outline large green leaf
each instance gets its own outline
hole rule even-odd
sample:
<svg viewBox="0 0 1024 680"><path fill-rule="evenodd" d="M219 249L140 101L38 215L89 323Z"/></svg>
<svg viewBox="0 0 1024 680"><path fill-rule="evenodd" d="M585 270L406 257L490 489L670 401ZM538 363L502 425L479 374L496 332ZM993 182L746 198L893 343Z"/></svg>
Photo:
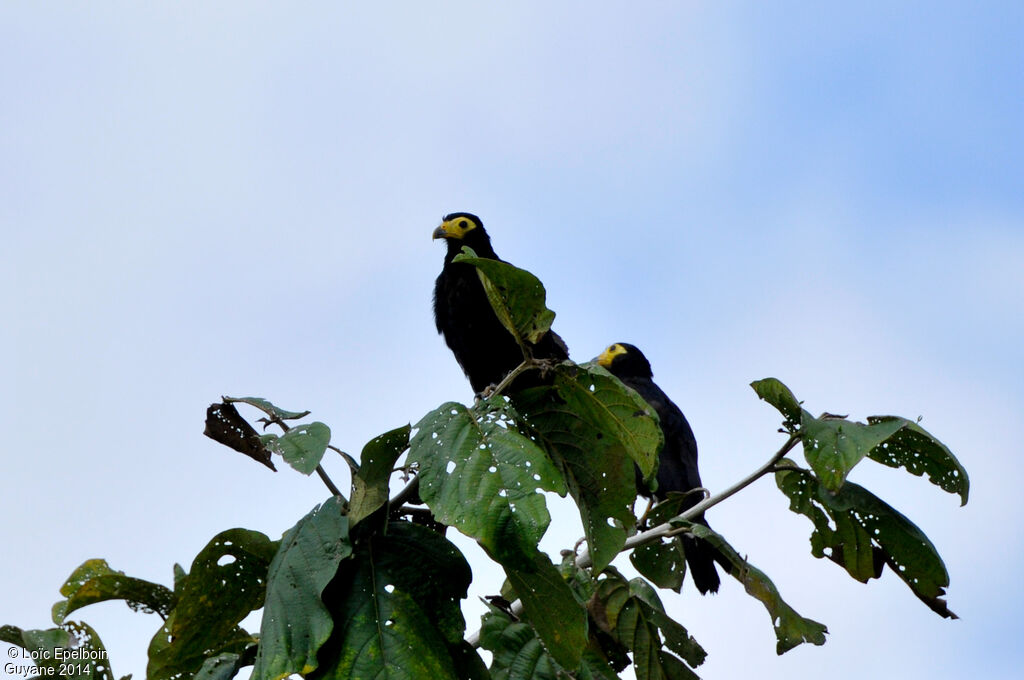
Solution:
<svg viewBox="0 0 1024 680"><path fill-rule="evenodd" d="M916 423L896 416L871 416L866 420L873 426L881 426L891 423L897 423L902 425L893 435L870 451L868 455L872 460L891 467L902 467L912 474L919 476L927 474L929 481L950 493L959 494L962 506L967 503L969 492L969 479L966 471L949 449Z"/></svg>
<svg viewBox="0 0 1024 680"><path fill-rule="evenodd" d="M554 659L564 668L574 668L580 663L580 656L587 643L587 618L585 609L559 571L544 553L534 549L533 564L526 568L511 568L505 564L505 571L512 589L523 604L525 616L530 622Z"/></svg>
<svg viewBox="0 0 1024 680"><path fill-rule="evenodd" d="M466 594L471 578L469 567L457 549L442 536L428 529L405 522L391 522L386 533L371 536L356 545L352 558L342 562L339 571L323 596L335 623L334 631L319 653L320 666L308 677L340 680L455 679L463 662L453 659L453 653L462 656L464 627L459 602Z"/></svg>
<svg viewBox="0 0 1024 680"><path fill-rule="evenodd" d="M565 493L564 480L542 449L515 429L514 415L502 397L496 397L472 409L451 401L428 414L416 425L417 431L410 444L409 461L419 466L419 494L438 520L478 540L493 557L504 564L530 564L534 552L550 521L544 497L537 489Z"/></svg>
<svg viewBox="0 0 1024 680"><path fill-rule="evenodd" d="M702 664L707 654L681 625L667 615L654 589L641 579L625 580L615 569L608 569L599 579L597 591L590 603L590 613L599 627L632 652L636 678L648 680L656 679L697 678L691 667Z"/></svg>
<svg viewBox="0 0 1024 680"><path fill-rule="evenodd" d="M811 537L812 553L817 557L827 557L846 569L851 576L861 582L880 575L882 562L889 564L892 569L928 607L945 618L956 618L942 598L949 583L948 573L936 549L924 533L907 518L863 487L848 481L837 493L831 492L808 471L797 467L791 461L783 461L791 467L775 473L778 487L790 498L790 509L811 519L815 527Z"/></svg>
<svg viewBox="0 0 1024 680"><path fill-rule="evenodd" d="M663 438L656 414L645 401L602 368L590 365L578 366L567 362L556 367L552 386L525 390L515 397L517 407L546 444L565 476L569 488L579 508L595 570L599 571L617 555L636 522L631 507L636 497L634 462L646 477L652 473Z"/></svg>
<svg viewBox="0 0 1024 680"><path fill-rule="evenodd" d="M315 422L297 426L280 436L267 435L265 444L268 449L281 455L288 464L296 470L306 475L312 474L320 463L330 441L331 434L330 429L327 425L321 422Z"/></svg>
<svg viewBox="0 0 1024 680"><path fill-rule="evenodd" d="M759 397L775 407L784 416L786 429L790 429L800 423L802 410L799 402L788 387L776 378L767 378L752 382L751 386Z"/></svg>
<svg viewBox="0 0 1024 680"><path fill-rule="evenodd" d="M24 677L34 674L34 678L56 677L65 680L113 680L114 676L111 669L106 649L96 632L87 624L80 622L67 622L56 628L41 630L25 630L9 625L0 626L0 639L23 649L19 657L12 656L5 660L5 676ZM36 673L37 666L40 672Z"/></svg>
<svg viewBox="0 0 1024 680"><path fill-rule="evenodd" d="M454 262L469 264L475 266L489 301L499 321L522 345L524 341L534 344L548 331L556 314L545 306L546 292L541 282L531 273L499 260L477 257L471 248L464 247L462 252L454 258Z"/></svg>
<svg viewBox="0 0 1024 680"><path fill-rule="evenodd" d="M140 579L126 576L123 572L112 570L104 559L91 559L79 566L69 577L59 591L67 598L54 605L52 615L55 623L62 624L70 613L89 604L114 599L124 600L133 610L147 612L156 612L165 618L174 606L174 593L165 586Z"/></svg>
<svg viewBox="0 0 1024 680"><path fill-rule="evenodd" d="M411 428L408 424L374 438L364 446L360 458L360 468L353 478L352 497L349 513L349 518L353 525L374 512L388 501L389 493L389 482L395 462L408 447Z"/></svg>
<svg viewBox="0 0 1024 680"><path fill-rule="evenodd" d="M728 572L742 584L748 594L762 602L772 619L777 640L776 652L780 655L803 643L809 642L815 645L822 645L826 642L827 627L819 622L802 617L784 601L773 583L765 574L741 557L724 538L706 526L681 521L674 523L687 528L692 535L706 541L716 548L731 564Z"/></svg>
<svg viewBox="0 0 1024 680"><path fill-rule="evenodd" d="M335 574L341 561L352 553L348 535L349 519L341 514L341 500L333 496L321 506L316 507L283 536L280 546L268 569L265 606L261 625L259 650L252 676L253 680L278 680L293 674L306 675L317 667L317 652L331 634L333 621L321 598L322 593Z"/></svg>
<svg viewBox="0 0 1024 680"><path fill-rule="evenodd" d="M279 544L261 533L242 529L233 529L217 534L196 557L181 589L177 604L149 645L148 680L167 680L188 677L197 672L207 657L223 653L242 653L255 638L238 627L238 623L250 612L263 606L268 568Z"/></svg>
<svg viewBox="0 0 1024 680"><path fill-rule="evenodd" d="M868 425L833 416L814 417L804 409L801 416L801 426L805 456L812 469L829 490L836 491L843 485L849 472L873 449L889 438L903 425L899 422L889 421Z"/></svg>

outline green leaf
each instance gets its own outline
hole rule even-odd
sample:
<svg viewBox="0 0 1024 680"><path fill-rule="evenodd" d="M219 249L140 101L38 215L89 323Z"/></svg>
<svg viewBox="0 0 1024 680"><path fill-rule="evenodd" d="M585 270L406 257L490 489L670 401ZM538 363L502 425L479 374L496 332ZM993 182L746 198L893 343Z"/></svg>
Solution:
<svg viewBox="0 0 1024 680"><path fill-rule="evenodd" d="M881 426L891 422L903 424L893 435L867 454L873 460L891 467L902 467L912 474L919 476L926 473L930 482L948 492L960 495L962 505L967 504L969 492L969 479L966 471L949 449L916 423L896 416L871 416L867 419L869 424Z"/></svg>
<svg viewBox="0 0 1024 680"><path fill-rule="evenodd" d="M654 590L641 579L626 580L613 568L604 572L600 578L597 591L590 603L590 612L598 627L632 652L637 679L697 678L690 667L702 664L707 654L682 626L668 616Z"/></svg>
<svg viewBox="0 0 1024 680"><path fill-rule="evenodd" d="M281 436L270 440L266 442L267 448L281 455L288 464L296 470L303 474L308 475L315 471L321 460L330 441L331 434L330 429L326 424L319 422L314 422L294 427Z"/></svg>
<svg viewBox="0 0 1024 680"><path fill-rule="evenodd" d="M409 460L419 466L419 494L438 520L476 539L496 559L504 564L528 563L550 521L544 497L537 489L565 494L564 481L544 452L531 440L516 431L513 413L499 396L472 409L450 401L427 415L416 425L417 431L411 442Z"/></svg>
<svg viewBox="0 0 1024 680"><path fill-rule="evenodd" d="M488 604L489 611L482 617L480 644L482 648L492 652L493 659L490 671L492 680L561 680L569 676L563 667L556 662L540 641L532 627L524 622L515 622L504 612ZM572 676L581 680L618 680L618 676L597 653L588 650L583 653L580 664Z"/></svg>
<svg viewBox="0 0 1024 680"><path fill-rule="evenodd" d="M523 604L525 615L552 656L562 667L575 668L580 664L580 656L587 643L587 618L585 609L546 554L534 549L533 563L530 568L517 569L504 565L511 586Z"/></svg>
<svg viewBox="0 0 1024 680"><path fill-rule="evenodd" d="M634 462L645 476L652 473L663 438L656 414L645 401L602 368L589 365L581 366L565 363L556 368L552 386L523 390L516 398L516 404L528 423L541 437L565 476L569 490L578 504L596 574L614 558L637 523L631 509L636 497Z"/></svg>
<svg viewBox="0 0 1024 680"><path fill-rule="evenodd" d="M456 256L453 261L475 266L489 301L499 321L522 345L524 341L534 344L548 331L556 314L545 306L546 293L542 283L531 273L499 260L477 257L471 248L463 246L463 252Z"/></svg>
<svg viewBox="0 0 1024 680"><path fill-rule="evenodd" d="M322 593L337 571L340 562L352 553L348 535L349 519L341 514L341 500L333 496L321 506L316 507L282 537L280 547L269 566L267 578L266 599L260 634L261 641L252 676L253 680L278 680L293 674L306 675L316 668L318 650L330 636L334 623L321 598Z"/></svg>
<svg viewBox="0 0 1024 680"><path fill-rule="evenodd" d="M0 640L24 649L23 657L7 659L14 668L9 670L11 677L28 675L30 669L37 667L41 670L35 678L56 677L66 680L114 680L106 649L96 632L87 624L79 622L67 622L56 628L41 630L23 630L14 626L7 625L0 627ZM34 658L27 658L29 653Z"/></svg>
<svg viewBox="0 0 1024 680"><path fill-rule="evenodd" d="M801 416L801 426L805 456L812 469L829 490L836 491L843 485L849 472L873 449L889 438L902 427L902 422L890 421L880 422L870 425L830 416L815 418L804 409Z"/></svg>
<svg viewBox="0 0 1024 680"><path fill-rule="evenodd" d="M356 545L352 558L343 561L335 578L324 593L324 600L336 625L331 637L319 652L320 666L309 675L309 679L360 680L367 678L418 678L455 679L457 666L453 653L462 656L464 626L458 602L465 596L471 577L469 567L457 549L443 537L428 529L405 522L391 522L384 534L373 535Z"/></svg>
<svg viewBox="0 0 1024 680"><path fill-rule="evenodd" d="M782 461L793 467L775 473L778 487L790 498L790 509L811 519L815 527L811 537L812 553L816 557L825 557L845 568L852 577L862 582L881 576L881 562L889 564L892 569L928 607L945 618L957 618L942 598L949 583L948 573L936 549L924 533L907 518L866 489L848 481L838 492L832 493L808 471L797 467L789 461Z"/></svg>
<svg viewBox="0 0 1024 680"><path fill-rule="evenodd" d="M254 638L236 625L250 612L263 606L268 568L279 544L270 540L262 533L241 529L232 529L216 535L197 556L184 580L177 604L150 644L147 680L166 680L187 677L198 671L207 657L223 653L242 653Z"/></svg>
<svg viewBox="0 0 1024 680"><path fill-rule="evenodd" d="M790 429L801 421L801 406L789 388L776 378L767 378L752 382L751 386L760 398L776 408L784 416L786 429Z"/></svg>
<svg viewBox="0 0 1024 680"><path fill-rule="evenodd" d="M664 588L680 592L686 571L685 557L681 541L677 536L668 539L639 546L630 552L629 558L634 567L644 576L660 588Z"/></svg>
<svg viewBox="0 0 1024 680"><path fill-rule="evenodd" d="M232 397L222 397L223 401L230 403L245 403L255 407L262 411L272 418L283 420L290 420L302 418L310 414L309 410L298 412L285 410L280 408L263 398L251 397L236 398Z"/></svg>
<svg viewBox="0 0 1024 680"><path fill-rule="evenodd" d="M686 527L692 535L711 544L732 564L728 572L743 585L747 593L763 603L772 619L777 640L776 653L780 655L803 643L809 642L815 645L824 645L828 627L818 622L802 617L783 600L776 587L766 575L743 558L717 533L703 525L681 521L675 524Z"/></svg>
<svg viewBox="0 0 1024 680"><path fill-rule="evenodd" d="M125 600L131 609L148 613L156 612L166 618L174 605L174 593L163 585L127 576L122 572L112 570L104 559L93 559L85 562L71 574L59 591L67 598L54 605L52 614L55 624L62 624L70 613L80 608L93 603L115 599Z"/></svg>
<svg viewBox="0 0 1024 680"><path fill-rule="evenodd" d="M352 498L349 514L350 521L355 524L381 507L389 500L389 482L395 462L408 447L411 428L408 424L378 436L365 445L360 456L360 468L353 478Z"/></svg>

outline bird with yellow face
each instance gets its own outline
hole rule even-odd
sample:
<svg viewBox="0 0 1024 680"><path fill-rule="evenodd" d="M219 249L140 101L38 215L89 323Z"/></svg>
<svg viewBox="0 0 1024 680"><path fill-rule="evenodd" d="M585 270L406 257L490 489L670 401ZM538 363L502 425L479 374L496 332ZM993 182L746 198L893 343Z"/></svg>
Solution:
<svg viewBox="0 0 1024 680"><path fill-rule="evenodd" d="M479 257L503 261L496 254L480 218L470 213L457 212L446 215L433 233L433 239L444 239L447 245L443 268L436 280L434 292L434 312L437 329L461 366L475 393L479 394L496 385L523 361L523 352L513 336L499 321L487 297L475 267L470 264L452 261L466 245ZM548 331L534 344L526 343L534 359L560 361L568 359L568 350L563 340L553 331ZM513 392L537 384L537 371L520 375L509 389Z"/></svg>
<svg viewBox="0 0 1024 680"><path fill-rule="evenodd" d="M604 367L626 385L636 391L658 414L664 438L664 445L659 455L656 488L652 491L644 482L638 470L637 475L638 492L649 499L664 500L670 492L684 493L703 488L698 468L697 444L691 427L680 409L653 380L653 372L647 358L636 346L626 343L615 343L606 348L597 359L598 364ZM687 564L694 583L702 594L718 592L720 581L714 562L718 559L724 564L728 564L711 545L689 536L683 536L683 547ZM684 498L680 512L691 508L702 499L701 494L695 493ZM692 521L708 526L702 514Z"/></svg>

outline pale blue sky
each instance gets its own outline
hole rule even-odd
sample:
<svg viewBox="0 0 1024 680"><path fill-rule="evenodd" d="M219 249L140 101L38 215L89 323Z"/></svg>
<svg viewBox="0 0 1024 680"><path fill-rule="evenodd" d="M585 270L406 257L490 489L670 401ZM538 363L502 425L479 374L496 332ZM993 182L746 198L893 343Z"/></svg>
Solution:
<svg viewBox="0 0 1024 680"><path fill-rule="evenodd" d="M1003 678L1020 672L1023 594L1016 571L1024 552L1020 467L1024 326L1024 11L1019 3L668 3L572 3L335 6L331 5L6 3L0 6L0 285L6 321L0 332L0 419L5 437L0 512L6 519L5 559L0 564L0 623L45 628L62 580L87 557L106 557L115 569L165 583L218 531L241 525L276 537L325 496L319 481L284 470L275 475L201 436L205 406L224 394L265 396L287 408L308 409L333 428L335 443L355 454L365 441L450 399L470 400L470 388L433 327L429 297L444 251L429 235L443 213L465 209L481 215L501 256L540 275L575 359L589 359L611 341L633 341L649 355L659 382L687 413L698 437L705 483L718 491L758 466L780 443L776 418L746 385L769 374L786 381L812 411L913 416L955 451L972 476L972 501L965 507L923 480L867 463L852 475L919 523L946 558L955 623L936 618L891 573L865 587L808 553L809 528L767 479L710 513L710 522L771 576L794 608L830 625L829 643L776 657L768 616L731 581L716 598L666 594L665 601L710 653L703 677L829 677ZM146 644L159 623L111 602L81 611L109 646L115 673L143 675ZM544 544L554 553L580 535L567 506L553 503L555 521ZM500 581L474 546L462 541L479 581L471 597L493 592ZM347 486L344 466L329 460L331 474ZM481 609L473 600L466 608L471 630Z"/></svg>

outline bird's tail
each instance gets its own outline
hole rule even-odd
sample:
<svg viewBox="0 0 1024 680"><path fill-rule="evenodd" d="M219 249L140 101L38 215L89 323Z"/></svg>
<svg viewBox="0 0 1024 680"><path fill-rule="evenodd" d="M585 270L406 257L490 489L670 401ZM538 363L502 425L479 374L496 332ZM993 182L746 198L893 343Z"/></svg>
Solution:
<svg viewBox="0 0 1024 680"><path fill-rule="evenodd" d="M720 585L720 578L715 565L716 560L728 571L729 563L710 543L692 536L682 535L683 548L687 565L692 579L699 592L703 595L709 593L717 593ZM709 526L701 516L693 521L704 525Z"/></svg>

